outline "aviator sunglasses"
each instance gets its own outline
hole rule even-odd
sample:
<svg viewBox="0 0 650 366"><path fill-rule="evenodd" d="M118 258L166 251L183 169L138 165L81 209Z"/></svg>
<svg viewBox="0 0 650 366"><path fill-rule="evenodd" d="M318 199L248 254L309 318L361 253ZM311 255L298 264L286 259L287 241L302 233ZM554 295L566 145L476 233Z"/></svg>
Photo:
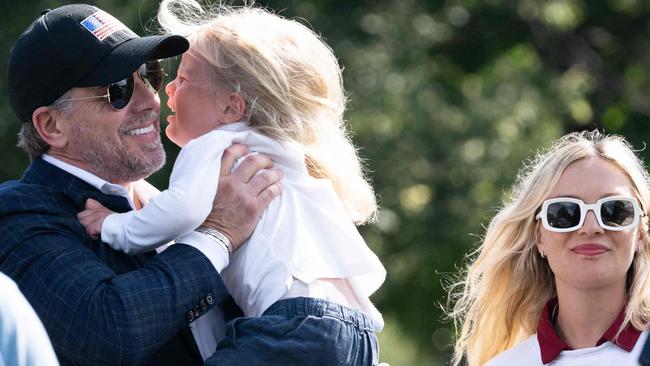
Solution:
<svg viewBox="0 0 650 366"><path fill-rule="evenodd" d="M131 100L135 86L135 82L133 73L126 78L108 85L106 94L97 96L75 98L65 99L65 101L107 98L113 109L118 110L125 108ZM139 77L149 89L156 93L160 90L163 84L164 72L161 63L157 60L147 62L140 66L138 73Z"/></svg>
<svg viewBox="0 0 650 366"><path fill-rule="evenodd" d="M543 202L541 210L536 217L537 220L541 219L545 229L554 232L568 232L578 230L584 223L586 215L589 210L593 211L600 226L604 229L614 231L620 231L635 227L639 222L639 218L644 215L636 199L624 196L611 196L603 198L592 204L586 204L581 200L574 198L568 198L564 197L549 199Z"/></svg>

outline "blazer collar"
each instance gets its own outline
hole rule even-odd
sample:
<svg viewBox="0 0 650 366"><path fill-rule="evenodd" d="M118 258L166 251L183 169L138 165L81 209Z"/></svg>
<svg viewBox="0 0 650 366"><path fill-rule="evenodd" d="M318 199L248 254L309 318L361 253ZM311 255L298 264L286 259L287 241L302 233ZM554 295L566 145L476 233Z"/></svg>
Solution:
<svg viewBox="0 0 650 366"><path fill-rule="evenodd" d="M69 197L78 211L82 211L88 198L92 198L98 201L111 210L118 212L126 212L132 209L127 199L123 197L119 196L104 194L91 185L69 173L39 158L33 160L21 179L22 183L40 185L56 191L62 192Z"/></svg>

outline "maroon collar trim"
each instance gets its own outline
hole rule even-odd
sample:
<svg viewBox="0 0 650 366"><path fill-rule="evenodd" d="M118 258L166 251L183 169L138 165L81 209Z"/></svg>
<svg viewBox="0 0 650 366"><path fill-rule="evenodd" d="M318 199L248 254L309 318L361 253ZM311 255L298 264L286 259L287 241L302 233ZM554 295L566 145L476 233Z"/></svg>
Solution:
<svg viewBox="0 0 650 366"><path fill-rule="evenodd" d="M537 337L540 347L542 363L547 364L553 361L563 350L571 350L572 348L567 345L565 341L560 338L553 327L552 314L558 303L557 298L553 298L547 302L542 311L538 326ZM622 309L616 319L612 324L605 332L597 343L596 347L608 341L615 344L625 351L630 352L634 347L641 333L629 323L619 335L616 341L614 338L625 317L625 309Z"/></svg>

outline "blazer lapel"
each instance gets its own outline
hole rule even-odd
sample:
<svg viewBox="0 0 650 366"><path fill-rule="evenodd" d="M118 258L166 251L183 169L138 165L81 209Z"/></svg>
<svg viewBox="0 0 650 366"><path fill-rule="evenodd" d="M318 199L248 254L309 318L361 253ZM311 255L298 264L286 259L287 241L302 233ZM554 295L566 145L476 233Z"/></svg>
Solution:
<svg viewBox="0 0 650 366"><path fill-rule="evenodd" d="M98 201L111 210L120 213L126 212L132 209L127 199L119 196L104 194L91 185L69 173L53 165L46 162L40 158L36 158L32 162L21 179L24 183L36 184L49 187L55 191L63 192L73 203L75 208L79 211L83 210L87 199L92 198Z"/></svg>
<svg viewBox="0 0 650 366"><path fill-rule="evenodd" d="M40 185L51 189L56 192L62 192L72 203L76 214L84 209L86 200L91 197L112 211L122 213L132 210L128 200L124 197L113 195L104 194L91 185L69 173L37 157L32 162L21 179L25 183ZM138 255L130 256L113 250L100 240L89 240L89 248L94 251L96 255L106 261L119 274L133 269L133 266L140 267L156 253L152 251Z"/></svg>

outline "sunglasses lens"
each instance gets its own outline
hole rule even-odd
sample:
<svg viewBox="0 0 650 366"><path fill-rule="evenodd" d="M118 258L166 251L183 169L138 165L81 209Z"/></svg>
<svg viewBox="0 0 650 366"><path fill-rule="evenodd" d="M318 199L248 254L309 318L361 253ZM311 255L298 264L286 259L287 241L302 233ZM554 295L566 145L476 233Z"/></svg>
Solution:
<svg viewBox="0 0 650 366"><path fill-rule="evenodd" d="M579 225L580 221L580 207L577 203L571 202L556 202L548 205L547 210L547 221L550 226L554 228L563 229L574 227Z"/></svg>
<svg viewBox="0 0 650 366"><path fill-rule="evenodd" d="M132 96L134 89L134 79L132 75L125 79L111 84L108 87L109 100L113 108L117 110L122 109L127 106ZM147 62L139 68L139 73L140 77L147 87L157 93L161 88L163 83L164 71L160 62L156 60Z"/></svg>
<svg viewBox="0 0 650 366"><path fill-rule="evenodd" d="M147 86L151 89L157 92L160 90L163 84L164 76L164 71L160 62L156 60L152 61L148 61L139 68L140 77Z"/></svg>
<svg viewBox="0 0 650 366"><path fill-rule="evenodd" d="M131 98L133 92L134 84L133 76L129 76L129 77L120 81L110 84L108 87L109 100L113 108L118 110L124 108L129 102Z"/></svg>
<svg viewBox="0 0 650 366"><path fill-rule="evenodd" d="M629 225L634 222L634 216L635 212L633 203L631 201L623 200L613 200L602 203L600 211L602 222L608 226L617 227Z"/></svg>

